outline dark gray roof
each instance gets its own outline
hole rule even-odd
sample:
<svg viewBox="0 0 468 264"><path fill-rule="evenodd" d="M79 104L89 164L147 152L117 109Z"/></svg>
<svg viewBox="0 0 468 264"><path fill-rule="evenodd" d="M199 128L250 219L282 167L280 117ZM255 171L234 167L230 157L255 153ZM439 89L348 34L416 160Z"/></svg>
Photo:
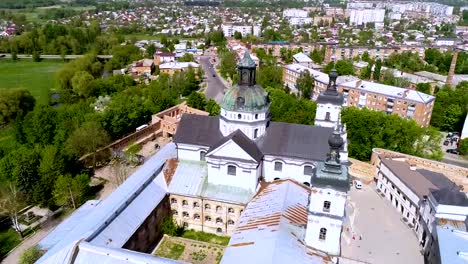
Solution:
<svg viewBox="0 0 468 264"><path fill-rule="evenodd" d="M325 160L329 148L328 143L328 139L333 130L332 128L321 127L305 125L284 123L280 122L270 122L270 124L267 128L266 134L259 139L258 144L261 151L264 155L271 155L300 158L320 161Z"/></svg>
<svg viewBox="0 0 468 264"><path fill-rule="evenodd" d="M337 190L345 192L350 190L350 180L348 172L347 166L342 164L338 164L334 166L327 165L327 162L318 162L317 166L311 179L311 185L315 187L319 187L324 188L331 187Z"/></svg>
<svg viewBox="0 0 468 264"><path fill-rule="evenodd" d="M411 170L409 164L403 161L400 161L387 158L382 158L381 162L405 185L411 190L421 199L428 195L431 191L439 189L438 187L416 170Z"/></svg>
<svg viewBox="0 0 468 264"><path fill-rule="evenodd" d="M219 129L219 117L206 116L191 114L184 114L181 119L178 126L174 139L174 143L180 143L200 145L210 147L214 145L220 141L223 137Z"/></svg>
<svg viewBox="0 0 468 264"><path fill-rule="evenodd" d="M330 103L336 105L342 105L344 101L344 97L343 94L339 93L333 94L325 92L324 92L320 94L317 99L317 103L325 104Z"/></svg>
<svg viewBox="0 0 468 264"><path fill-rule="evenodd" d="M452 188L448 187L438 190L433 190L430 194L434 197L438 204L448 205L459 206L468 206L468 198L464 192L460 191L456 188Z"/></svg>
<svg viewBox="0 0 468 264"><path fill-rule="evenodd" d="M456 187L455 183L454 183L447 178L444 174L424 169L417 169L416 171L420 173L422 175L439 189L450 187Z"/></svg>
<svg viewBox="0 0 468 264"><path fill-rule="evenodd" d="M227 142L227 141L232 140L245 151L253 158L258 162L260 162L263 156L262 152L260 150L256 144L246 136L243 132L238 129L227 136L211 147L209 151L207 152L210 152L215 149Z"/></svg>

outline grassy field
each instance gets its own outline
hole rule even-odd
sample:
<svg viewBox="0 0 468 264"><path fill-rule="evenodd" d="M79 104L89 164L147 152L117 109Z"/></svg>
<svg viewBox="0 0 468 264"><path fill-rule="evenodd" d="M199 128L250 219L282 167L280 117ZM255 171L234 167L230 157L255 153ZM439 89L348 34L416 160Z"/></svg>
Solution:
<svg viewBox="0 0 468 264"><path fill-rule="evenodd" d="M220 236L208 233L200 232L192 230L185 230L181 237L194 240L210 243L227 246L231 237L224 236Z"/></svg>
<svg viewBox="0 0 468 264"><path fill-rule="evenodd" d="M64 64L64 62L56 61L50 61L34 62L30 60L12 61L4 60L0 60L0 90L25 89L29 90L36 99L38 103L48 103L49 90L54 88L56 84L56 73Z"/></svg>
<svg viewBox="0 0 468 264"><path fill-rule="evenodd" d="M11 228L9 228L9 229L1 231L0 232L0 259L3 257L11 250L21 242L21 239L17 232L15 231Z"/></svg>

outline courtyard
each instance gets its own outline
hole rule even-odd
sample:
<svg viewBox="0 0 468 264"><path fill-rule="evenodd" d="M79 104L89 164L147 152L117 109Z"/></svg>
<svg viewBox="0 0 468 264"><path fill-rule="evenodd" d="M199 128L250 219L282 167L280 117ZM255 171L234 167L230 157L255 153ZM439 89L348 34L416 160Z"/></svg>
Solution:
<svg viewBox="0 0 468 264"><path fill-rule="evenodd" d="M343 257L370 263L386 264L387 263L410 263L414 264L423 263L423 257L420 253L419 243L412 229L403 223L399 214L388 202L378 195L374 188L373 183L369 185L364 185L362 189L358 190L352 187L349 193L350 197L347 206L347 218L344 224L341 240L341 252Z"/></svg>
<svg viewBox="0 0 468 264"><path fill-rule="evenodd" d="M173 237L165 235L153 253L155 255L161 257L197 264L215 264L219 263L222 257L226 245L222 245L215 243L211 243L194 240L180 237Z"/></svg>

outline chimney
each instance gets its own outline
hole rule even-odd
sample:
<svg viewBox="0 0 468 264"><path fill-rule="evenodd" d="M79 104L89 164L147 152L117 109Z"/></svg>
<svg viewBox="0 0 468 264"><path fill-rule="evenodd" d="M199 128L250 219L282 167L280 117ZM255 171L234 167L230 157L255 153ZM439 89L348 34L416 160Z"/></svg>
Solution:
<svg viewBox="0 0 468 264"><path fill-rule="evenodd" d="M358 80L356 83L356 84L355 88L359 88L361 86L362 82L362 80Z"/></svg>
<svg viewBox="0 0 468 264"><path fill-rule="evenodd" d="M446 81L446 85L452 87L454 74L455 70L455 68L457 61L458 54L458 50L454 49L453 57L451 63L448 75Z"/></svg>

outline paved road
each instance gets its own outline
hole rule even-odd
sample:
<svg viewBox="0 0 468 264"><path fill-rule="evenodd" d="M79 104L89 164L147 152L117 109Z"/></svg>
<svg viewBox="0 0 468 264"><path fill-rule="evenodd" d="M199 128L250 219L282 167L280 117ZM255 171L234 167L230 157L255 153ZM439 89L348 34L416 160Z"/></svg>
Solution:
<svg viewBox="0 0 468 264"><path fill-rule="evenodd" d="M221 80L219 75L217 74L210 61L215 56L200 56L200 63L205 73L206 78L205 80L207 84L207 87L205 91L205 95L206 97L214 99L217 103L221 103L224 94L225 86ZM212 76L215 75L215 77Z"/></svg>
<svg viewBox="0 0 468 264"><path fill-rule="evenodd" d="M401 216L395 208L386 200L378 195L374 189L374 184L368 185L364 185L363 189L357 191L353 186L349 193L349 198L346 211L347 216L343 231L341 238L342 256L353 259L375 264L393 264L397 263L406 264L406 263L417 264L424 263L423 258L419 251L419 245L416 236L412 230L400 220ZM358 239L361 234L362 240Z"/></svg>
<svg viewBox="0 0 468 264"><path fill-rule="evenodd" d="M442 161L446 163L463 167L468 168L468 160L464 159L462 156L454 154L448 153L445 151L448 149L452 149L457 148L456 144L450 144L447 146L443 145L444 140L445 141L447 133L443 132L442 131L443 137L443 138L441 142L442 149L444 156L442 160Z"/></svg>
<svg viewBox="0 0 468 264"><path fill-rule="evenodd" d="M44 55L40 55L41 59L63 59L62 56L63 55L56 55L46 54L42 54ZM16 56L20 59L32 59L32 55L24 54L19 54ZM75 59L83 57L85 55L65 55L65 59ZM11 54L1 53L0 55L0 59L1 58L11 59ZM99 55L96 57L103 59L109 59L113 57L112 55Z"/></svg>

